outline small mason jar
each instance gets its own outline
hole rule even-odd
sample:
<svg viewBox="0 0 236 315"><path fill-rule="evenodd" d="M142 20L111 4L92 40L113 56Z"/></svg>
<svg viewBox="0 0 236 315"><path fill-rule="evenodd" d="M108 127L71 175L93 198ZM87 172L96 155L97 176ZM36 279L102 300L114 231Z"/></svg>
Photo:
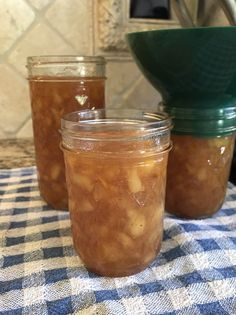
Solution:
<svg viewBox="0 0 236 315"><path fill-rule="evenodd" d="M172 130L171 139L173 143L173 148L169 156L167 175L166 198L166 210L180 217L195 219L209 217L218 211L221 207L225 198L234 148L236 127L236 108L195 108L178 108L163 106L163 110L166 110L173 118L174 129Z"/></svg>
<svg viewBox="0 0 236 315"><path fill-rule="evenodd" d="M30 90L34 136L34 140L36 155L36 162L38 174L39 187L41 195L49 205L57 209L65 209L68 205L68 198L65 177L64 162L63 155L59 147L60 139L59 128L60 130L60 120L63 115L70 112L82 109L99 108L104 108L105 104L105 61L103 57L97 56L36 56L27 58L28 77Z"/></svg>
<svg viewBox="0 0 236 315"><path fill-rule="evenodd" d="M63 117L61 124L62 142L62 149L64 153L69 199L69 206L74 246L87 268L95 273L106 276L125 276L139 272L149 265L155 258L160 249L162 239L164 202L165 198L166 172L168 153L170 149L170 133L171 121L165 113L146 113L134 110L110 110L82 111L71 113Z"/></svg>

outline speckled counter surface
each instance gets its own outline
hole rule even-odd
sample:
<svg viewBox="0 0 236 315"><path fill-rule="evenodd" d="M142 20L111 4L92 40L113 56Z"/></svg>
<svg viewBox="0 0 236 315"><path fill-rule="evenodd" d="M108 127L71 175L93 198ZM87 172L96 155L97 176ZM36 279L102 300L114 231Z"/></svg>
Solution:
<svg viewBox="0 0 236 315"><path fill-rule="evenodd" d="M33 140L31 139L0 139L0 169L6 169L23 167L36 165L35 164L35 158Z"/></svg>

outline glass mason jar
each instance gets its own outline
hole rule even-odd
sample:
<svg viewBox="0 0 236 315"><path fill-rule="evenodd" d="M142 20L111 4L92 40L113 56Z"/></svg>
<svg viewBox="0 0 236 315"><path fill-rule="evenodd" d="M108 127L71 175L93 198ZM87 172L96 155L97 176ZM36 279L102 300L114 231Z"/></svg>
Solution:
<svg viewBox="0 0 236 315"><path fill-rule="evenodd" d="M190 109L182 108L169 108L164 106L163 109L168 111L173 117L174 126L171 137L173 144L173 149L169 156L167 176L166 197L166 210L178 216L186 218L202 218L210 216L217 212L221 207L225 198L230 169L234 147L236 126L236 108Z"/></svg>
<svg viewBox="0 0 236 315"><path fill-rule="evenodd" d="M60 120L63 115L70 112L82 109L99 108L104 108L105 104L105 61L103 57L97 56L36 56L27 58L28 77L30 90L34 136L35 149L36 153L36 162L38 174L39 187L41 195L49 205L57 209L64 209L68 207L68 202L63 155L59 147L60 139L59 128L60 130Z"/></svg>
<svg viewBox="0 0 236 315"><path fill-rule="evenodd" d="M96 273L106 276L122 276L134 274L142 270L154 260L160 249L162 239L167 160L170 147L170 132L171 122L166 114L154 114L133 110L108 110L101 110L74 112L63 117L61 124L62 144L65 159L67 183L69 195L69 207L72 225L72 231L74 246L87 268Z"/></svg>

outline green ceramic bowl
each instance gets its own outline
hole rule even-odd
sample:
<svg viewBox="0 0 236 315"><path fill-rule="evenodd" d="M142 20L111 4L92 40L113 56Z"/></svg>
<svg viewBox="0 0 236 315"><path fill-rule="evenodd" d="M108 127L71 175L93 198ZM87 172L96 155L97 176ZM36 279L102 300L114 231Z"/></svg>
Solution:
<svg viewBox="0 0 236 315"><path fill-rule="evenodd" d="M213 27L163 30L159 30L130 33L126 35L127 41L134 59L140 68L143 74L162 95L164 103L172 107L191 108L222 108L236 106L236 27L230 26L228 27Z"/></svg>

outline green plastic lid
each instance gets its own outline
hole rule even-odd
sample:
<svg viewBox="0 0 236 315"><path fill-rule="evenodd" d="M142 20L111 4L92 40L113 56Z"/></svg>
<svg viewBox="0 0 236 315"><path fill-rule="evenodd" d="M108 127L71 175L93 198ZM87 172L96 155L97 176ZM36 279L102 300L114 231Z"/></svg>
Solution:
<svg viewBox="0 0 236 315"><path fill-rule="evenodd" d="M212 137L229 135L236 132L236 107L218 108L206 108L202 109L196 108L186 108L174 107L164 104L160 104L159 106L161 110L167 112L172 118L174 126L172 132L176 134L180 134L193 135L201 137Z"/></svg>

